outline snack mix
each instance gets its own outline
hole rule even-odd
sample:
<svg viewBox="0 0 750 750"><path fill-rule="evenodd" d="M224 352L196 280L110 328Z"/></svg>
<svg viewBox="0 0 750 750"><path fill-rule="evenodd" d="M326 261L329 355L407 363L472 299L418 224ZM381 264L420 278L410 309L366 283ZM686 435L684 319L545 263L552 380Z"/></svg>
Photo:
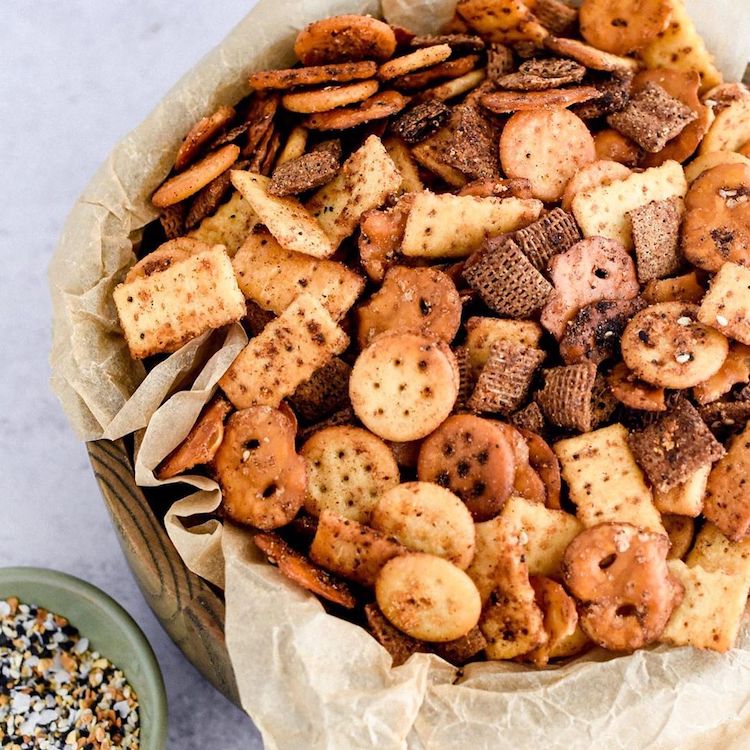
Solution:
<svg viewBox="0 0 750 750"><path fill-rule="evenodd" d="M484 658L525 661L537 666L580 654L593 645L625 653L657 642L726 652L738 637L750 580L750 89L724 81L680 0L584 0L578 10L559 0L459 0L453 19L435 35L420 36L372 17L346 14L311 23L295 38L296 67L251 73L248 97L205 116L183 137L171 173L151 198L160 215L114 298L130 352L138 360L174 351L200 334L241 321L250 336L191 431L155 472L160 480L196 470L214 477L223 491L221 517L243 527L279 572L321 598L328 611L366 627L400 665L415 652L432 652L457 665Z"/></svg>

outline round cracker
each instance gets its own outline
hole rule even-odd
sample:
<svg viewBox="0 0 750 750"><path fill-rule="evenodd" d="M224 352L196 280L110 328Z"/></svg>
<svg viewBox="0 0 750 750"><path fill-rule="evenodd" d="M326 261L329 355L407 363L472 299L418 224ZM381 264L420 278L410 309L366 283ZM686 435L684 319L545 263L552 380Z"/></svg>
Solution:
<svg viewBox="0 0 750 750"><path fill-rule="evenodd" d="M739 153L728 151L716 151L700 155L688 164L685 169L685 176L689 185L692 183L705 172L717 166L727 164L734 164L739 163L750 167L750 158Z"/></svg>
<svg viewBox="0 0 750 750"><path fill-rule="evenodd" d="M670 549L666 559L684 559L691 548L695 532L695 519L688 516L672 514L662 514L662 521L670 541Z"/></svg>
<svg viewBox="0 0 750 750"><path fill-rule="evenodd" d="M364 101L376 93L379 86L377 81L371 80L366 80L342 86L331 86L320 89L295 92L286 94L282 98L282 104L284 108L292 112L308 114L326 112L338 108Z"/></svg>
<svg viewBox="0 0 750 750"><path fill-rule="evenodd" d="M479 593L473 581L460 569L443 558L423 553L414 553L392 559L385 564L376 581L375 592L379 607L388 620L401 631L417 639L432 642L446 642L462 637L475 627L479 619L481 608Z"/></svg>
<svg viewBox="0 0 750 750"><path fill-rule="evenodd" d="M671 16L671 6L669 0L583 0L579 11L580 33L588 43L601 50L618 55L624 55L642 49L668 27Z"/></svg>
<svg viewBox="0 0 750 750"><path fill-rule="evenodd" d="M446 44L440 44L418 49L408 54L392 59L381 65L377 76L382 80L388 80L441 63L448 59L452 53L452 48Z"/></svg>
<svg viewBox="0 0 750 750"><path fill-rule="evenodd" d="M364 60L386 60L392 56L396 49L396 39L393 29L387 24L370 16L352 15L340 15L327 18L310 24L298 34L294 46L295 55L305 65L317 65Z"/></svg>
<svg viewBox="0 0 750 750"><path fill-rule="evenodd" d="M285 90L300 86L310 86L314 85L346 82L374 77L377 72L377 64L373 61L360 61L356 62L275 70L259 71L252 73L249 78L249 86L255 90L276 89Z"/></svg>
<svg viewBox="0 0 750 750"><path fill-rule="evenodd" d="M484 95L481 100L483 106L497 114L502 114L520 111L533 111L543 109L553 109L565 107L595 99L600 96L599 90L592 86L580 86L571 88L555 89L550 89L542 91L502 91L494 92Z"/></svg>
<svg viewBox="0 0 750 750"><path fill-rule="evenodd" d="M699 306L680 302L666 302L653 305L636 314L622 333L622 353L624 362L640 379L657 386L675 389L690 388L708 379L720 369L728 353L728 341L722 334L698 321Z"/></svg>
<svg viewBox="0 0 750 750"><path fill-rule="evenodd" d="M213 180L231 167L238 160L240 153L240 148L234 144L230 144L210 153L201 160L163 183L152 196L152 204L158 208L162 208L173 205L195 194Z"/></svg>
<svg viewBox="0 0 750 750"><path fill-rule="evenodd" d="M626 178L631 174L631 170L621 163L610 160L600 159L584 166L570 179L565 188L562 198L562 208L570 212L573 200L578 193L590 190L595 187L607 185Z"/></svg>
<svg viewBox="0 0 750 750"><path fill-rule="evenodd" d="M191 128L181 144L175 159L174 165L175 171L181 171L196 159L201 150L211 142L234 118L236 114L235 109L229 106L221 106L210 115L202 118Z"/></svg>
<svg viewBox="0 0 750 750"><path fill-rule="evenodd" d="M417 468L418 478L422 481L433 482L452 491L462 499L476 521L488 520L497 515L512 492L516 470L516 463L511 433L501 428L500 424L472 415L455 415L446 420L437 430L424 441L420 450Z"/></svg>
<svg viewBox="0 0 750 750"><path fill-rule="evenodd" d="M574 114L563 108L558 109L518 112L507 121L500 139L500 158L504 172L510 177L529 179L534 196L546 202L556 201L560 199L569 180L584 166L594 161L596 157L593 138L584 122Z"/></svg>
<svg viewBox="0 0 750 750"><path fill-rule="evenodd" d="M545 40L545 46L552 51L562 56L571 58L588 68L607 72L624 71L636 71L642 66L637 60L627 57L612 54L574 39L549 36Z"/></svg>
<svg viewBox="0 0 750 750"><path fill-rule="evenodd" d="M459 377L457 363L449 347L443 342L415 332L389 332L379 336L359 355L352 370L349 387L352 406L357 416L368 429L384 439L401 442L419 439L426 436L439 426L450 414L458 394Z"/></svg>
<svg viewBox="0 0 750 750"><path fill-rule="evenodd" d="M315 130L342 130L352 128L371 121L385 118L397 113L405 107L408 100L396 91L382 91L353 107L335 109L331 111L312 114L304 123L305 127Z"/></svg>
<svg viewBox="0 0 750 750"><path fill-rule="evenodd" d="M462 306L459 294L454 283L448 275L438 269L425 267L415 268L396 266L387 271L381 289L358 309L358 340L361 348L365 347L378 335L386 331L418 330L450 343L455 337L461 322Z"/></svg>
<svg viewBox="0 0 750 750"><path fill-rule="evenodd" d="M432 483L424 482L408 482L391 488L381 496L373 510L371 520L372 527L384 534L394 537L407 548L445 558L463 570L468 567L474 555L475 541L475 531L472 516L464 503L450 491Z"/></svg>
<svg viewBox="0 0 750 750"><path fill-rule="evenodd" d="M305 507L308 513L317 517L326 509L340 516L368 524L371 512L381 494L398 484L400 478L398 466L392 452L384 442L366 430L351 426L334 426L320 430L307 440L299 452L306 460L308 480Z"/></svg>

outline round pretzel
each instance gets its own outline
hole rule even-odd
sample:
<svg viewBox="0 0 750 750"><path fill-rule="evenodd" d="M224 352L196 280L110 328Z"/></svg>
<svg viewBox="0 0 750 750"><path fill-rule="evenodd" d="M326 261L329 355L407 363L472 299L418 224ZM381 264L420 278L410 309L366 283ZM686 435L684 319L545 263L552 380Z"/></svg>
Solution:
<svg viewBox="0 0 750 750"><path fill-rule="evenodd" d="M217 476L223 492L222 508L226 516L238 523L250 525L263 530L271 530L286 525L296 516L305 499L306 479L305 460L295 453L293 422L282 411L266 406L255 406L235 413L227 421L224 438L214 460Z"/></svg>
<svg viewBox="0 0 750 750"><path fill-rule="evenodd" d="M566 550L562 566L564 583L578 601L581 627L592 640L604 648L616 651L631 651L655 641L662 633L674 608L680 603L683 595L682 585L670 575L666 562L670 544L666 535L643 531L631 524L608 522L587 529L577 536Z"/></svg>

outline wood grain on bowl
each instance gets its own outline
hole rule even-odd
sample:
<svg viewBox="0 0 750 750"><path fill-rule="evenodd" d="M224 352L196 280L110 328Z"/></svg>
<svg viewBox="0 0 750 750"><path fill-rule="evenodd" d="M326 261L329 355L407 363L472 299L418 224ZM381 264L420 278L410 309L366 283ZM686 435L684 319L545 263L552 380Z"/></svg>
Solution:
<svg viewBox="0 0 750 750"><path fill-rule="evenodd" d="M224 622L225 606L223 600L210 585L188 570L170 540L159 518L152 508L142 489L136 485L132 459L123 441L98 440L87 444L90 461L126 559L147 602L169 635L193 665L224 695L239 706L239 697L224 637Z"/></svg>

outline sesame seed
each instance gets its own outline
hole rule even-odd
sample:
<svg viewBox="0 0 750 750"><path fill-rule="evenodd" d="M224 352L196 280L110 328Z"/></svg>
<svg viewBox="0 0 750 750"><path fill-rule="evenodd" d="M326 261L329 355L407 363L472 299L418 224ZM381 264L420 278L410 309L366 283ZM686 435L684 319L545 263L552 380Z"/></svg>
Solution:
<svg viewBox="0 0 750 750"><path fill-rule="evenodd" d="M98 750L115 747L136 750L141 745L137 696L121 671L96 652L89 649L90 645L66 619L36 606L20 603L15 597L0 601L0 746L20 750L78 750L83 747Z"/></svg>
<svg viewBox="0 0 750 750"><path fill-rule="evenodd" d="M679 353L674 356L676 361L681 364L686 363L691 360L691 355L688 353Z"/></svg>
<svg viewBox="0 0 750 750"><path fill-rule="evenodd" d="M689 325L692 321L690 317L684 316L677 319L677 324L684 327Z"/></svg>
<svg viewBox="0 0 750 750"><path fill-rule="evenodd" d="M725 317L721 315L716 315L716 321L720 326L724 326L728 325L728 319Z"/></svg>

